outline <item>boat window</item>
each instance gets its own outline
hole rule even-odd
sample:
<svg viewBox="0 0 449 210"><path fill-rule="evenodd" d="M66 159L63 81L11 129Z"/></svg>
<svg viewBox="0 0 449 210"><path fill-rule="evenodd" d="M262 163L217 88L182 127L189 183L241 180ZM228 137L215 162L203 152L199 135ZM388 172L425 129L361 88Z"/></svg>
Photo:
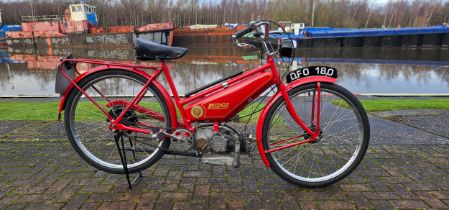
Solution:
<svg viewBox="0 0 449 210"><path fill-rule="evenodd" d="M76 12L77 10L77 12L82 11L82 9L81 5L76 6L77 8Z"/></svg>
<svg viewBox="0 0 449 210"><path fill-rule="evenodd" d="M167 34L169 33L163 33L161 37L161 43L163 44L167 43Z"/></svg>
<svg viewBox="0 0 449 210"><path fill-rule="evenodd" d="M85 10L83 11L88 12L88 8L85 4L84 9Z"/></svg>
<svg viewBox="0 0 449 210"><path fill-rule="evenodd" d="M76 12L77 10L76 11L76 6L71 6L71 8L72 12Z"/></svg>

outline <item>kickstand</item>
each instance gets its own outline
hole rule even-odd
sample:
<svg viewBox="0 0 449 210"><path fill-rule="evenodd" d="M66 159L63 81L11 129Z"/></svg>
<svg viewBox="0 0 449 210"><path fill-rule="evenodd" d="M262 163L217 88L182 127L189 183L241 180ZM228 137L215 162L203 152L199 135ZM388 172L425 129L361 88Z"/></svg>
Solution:
<svg viewBox="0 0 449 210"><path fill-rule="evenodd" d="M131 139L131 136L128 136L128 138L131 148L131 150L133 154L134 161L137 162L137 160L135 152L135 147ZM131 184L134 184L142 177L144 176L142 174L141 171L138 171L138 175L132 180Z"/></svg>
<svg viewBox="0 0 449 210"><path fill-rule="evenodd" d="M131 181L130 179L129 172L127 165L127 159L125 151L126 151L124 145L123 135L122 133L118 133L114 135L114 136L117 148L118 151L120 156L121 162L123 166L126 177L130 191L132 189L132 185L140 178L143 176L139 170L139 175ZM134 148L132 145L132 143L130 139L130 143L133 148L132 148L134 158L135 160L135 155ZM120 146L119 141L120 140L121 145L121 149Z"/></svg>

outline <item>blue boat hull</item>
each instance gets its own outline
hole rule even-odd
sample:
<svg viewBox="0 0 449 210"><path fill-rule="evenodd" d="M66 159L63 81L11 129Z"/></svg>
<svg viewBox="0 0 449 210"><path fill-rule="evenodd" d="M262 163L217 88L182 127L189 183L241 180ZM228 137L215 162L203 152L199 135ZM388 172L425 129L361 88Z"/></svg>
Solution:
<svg viewBox="0 0 449 210"><path fill-rule="evenodd" d="M289 34L296 42L296 48L323 48L356 47L394 47L417 48L449 48L449 27L443 26L434 26L432 27L413 28L391 29L359 29L325 28L305 28L299 35ZM279 45L280 41L278 40L288 39L288 35L282 34L270 34L271 41L275 45ZM247 38L249 41L256 42L255 39Z"/></svg>

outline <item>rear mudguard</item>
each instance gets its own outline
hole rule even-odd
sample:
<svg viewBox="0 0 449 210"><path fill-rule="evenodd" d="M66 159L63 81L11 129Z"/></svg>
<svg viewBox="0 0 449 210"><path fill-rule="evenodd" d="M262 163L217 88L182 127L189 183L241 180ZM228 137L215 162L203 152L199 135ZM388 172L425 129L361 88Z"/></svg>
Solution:
<svg viewBox="0 0 449 210"><path fill-rule="evenodd" d="M265 107L262 111L259 118L256 129L256 140L260 156L263 161L267 167L271 167L267 159L265 151L263 147L262 141L263 125L269 111L272 107L279 97L283 97L280 91L278 91L277 94L273 95L268 101ZM319 82L324 83L335 83L336 79L331 77L321 76L311 76L309 77L308 77L296 80L286 85L286 88L287 92L296 87L310 83L315 83Z"/></svg>
<svg viewBox="0 0 449 210"><path fill-rule="evenodd" d="M126 67L121 66L107 65L102 65L91 69L77 77L74 81L77 84L82 80L88 76L98 72L110 70L114 69L118 70L129 71L140 75L148 79L153 77L144 71ZM167 104L169 110L170 118L176 120L172 120L171 124L173 129L177 127L177 123L176 110L173 102L171 99L170 95L162 85L156 80L152 80L154 85L161 93L164 99ZM75 87L72 83L65 91L61 98L58 111L60 116L65 107L65 104L70 93Z"/></svg>

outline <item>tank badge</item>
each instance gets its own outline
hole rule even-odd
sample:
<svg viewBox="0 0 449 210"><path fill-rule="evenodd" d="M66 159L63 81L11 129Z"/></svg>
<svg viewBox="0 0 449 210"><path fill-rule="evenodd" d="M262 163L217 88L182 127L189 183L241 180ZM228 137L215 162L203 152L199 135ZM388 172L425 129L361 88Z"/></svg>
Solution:
<svg viewBox="0 0 449 210"><path fill-rule="evenodd" d="M193 107L192 107L191 111L191 115L195 118L199 118L203 116L204 114L204 110L201 106L197 105Z"/></svg>
<svg viewBox="0 0 449 210"><path fill-rule="evenodd" d="M220 110L229 109L229 103L210 103L208 106L208 110Z"/></svg>

